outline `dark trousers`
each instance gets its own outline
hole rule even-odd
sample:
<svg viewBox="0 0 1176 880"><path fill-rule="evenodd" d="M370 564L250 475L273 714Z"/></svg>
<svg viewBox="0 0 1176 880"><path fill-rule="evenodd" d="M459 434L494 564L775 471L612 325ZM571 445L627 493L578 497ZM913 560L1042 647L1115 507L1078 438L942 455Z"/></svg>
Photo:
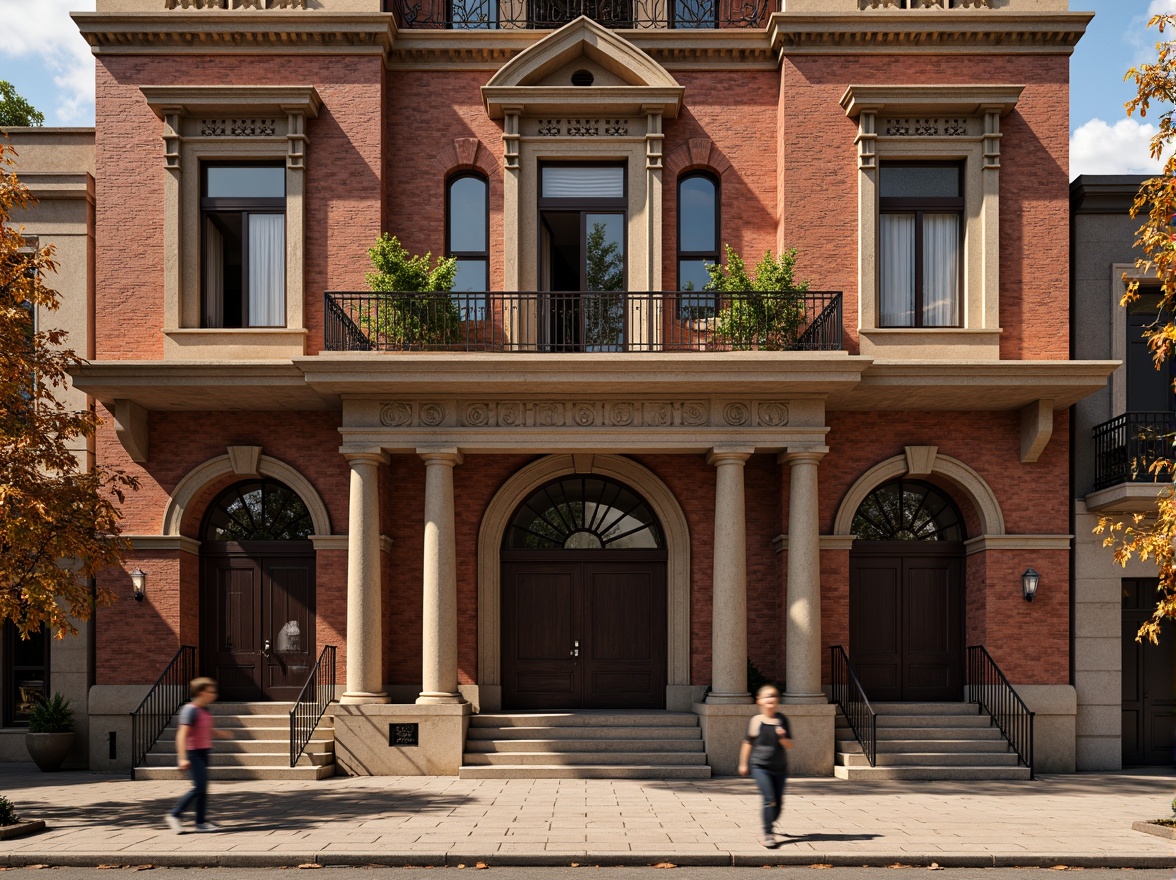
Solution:
<svg viewBox="0 0 1176 880"><path fill-rule="evenodd" d="M189 772L194 787L185 794L171 811L171 815L179 818L190 807L194 806L196 824L200 825L206 823L206 811L208 776L208 771L211 749L187 750L187 756L190 762Z"/></svg>
<svg viewBox="0 0 1176 880"><path fill-rule="evenodd" d="M773 825L782 811L786 774L772 771L762 767L752 766L750 772L760 792L762 799L762 811L763 833L769 836L773 833Z"/></svg>

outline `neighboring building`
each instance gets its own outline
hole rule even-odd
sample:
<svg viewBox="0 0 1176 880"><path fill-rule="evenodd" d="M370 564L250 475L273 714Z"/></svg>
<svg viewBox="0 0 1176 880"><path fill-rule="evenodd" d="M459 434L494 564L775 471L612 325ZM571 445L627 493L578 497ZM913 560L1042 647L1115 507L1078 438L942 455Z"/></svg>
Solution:
<svg viewBox="0 0 1176 880"><path fill-rule="evenodd" d="M1074 589L1071 608L1073 677L1078 696L1077 767L1081 770L1104 770L1136 765L1172 765L1176 744L1176 633L1166 627L1158 645L1136 643L1136 632L1155 607L1157 579L1154 563L1135 560L1121 568L1093 530L1102 515L1129 522L1133 514L1154 512L1159 487L1149 465L1158 458L1170 458L1176 415L1171 360L1156 370L1143 331L1158 318L1159 284L1138 272L1135 242L1144 217L1132 218L1128 214L1145 178L1136 176L1080 176L1071 183L1071 273L1072 357L1120 361L1106 388L1075 405L1073 419ZM1126 308L1120 304L1126 289L1124 277L1140 279L1140 300Z"/></svg>
<svg viewBox="0 0 1176 880"><path fill-rule="evenodd" d="M11 220L22 227L28 247L55 246L59 271L44 282L60 294L60 308L55 311L40 309L35 317L39 329L60 328L69 333L65 344L83 358L93 357L94 251L94 217L95 197L93 128L3 128L0 135L16 153L14 169L36 201L26 209L16 211ZM28 710L37 698L59 691L72 702L78 738L67 765L86 766L88 747L88 691L94 683L93 647L94 623L76 621L78 636L56 641L46 629L22 641L11 622L0 629L0 761L28 761L24 738ZM70 446L85 470L93 464L94 439L78 438ZM92 405L86 394L69 387L56 395L58 400L79 411Z"/></svg>
<svg viewBox="0 0 1176 880"><path fill-rule="evenodd" d="M107 416L95 455L138 475L143 486L124 506L134 551L125 568L147 572L145 601L135 604L125 570L104 577L121 601L97 614L90 767L128 767L128 716L183 644L198 648L197 669L218 676L226 700L292 700L324 645L339 647L342 696L335 722L340 767L348 773L458 773L471 714L599 709L698 714L711 769L730 773L749 708L747 663L784 684L797 773L833 773L836 745L832 647L845 645L872 701L958 703L966 693L966 646L984 646L1037 716L1037 769L1073 771L1076 744L1070 625L1069 406L1105 386L1112 362L1070 359L1067 285L1068 57L1091 17L1058 0L941 0L930 9L877 0L789 0L783 10L712 0L586 4L447 2L381 5L380 0L98 0L97 11L73 16L97 55L97 290L93 362L75 377ZM809 294L774 305L705 293L705 267L729 243L752 264L768 249L794 248ZM414 252L452 253L460 268L454 297L364 294L367 250L387 230ZM1040 572L1035 601L1022 598L1022 573Z"/></svg>

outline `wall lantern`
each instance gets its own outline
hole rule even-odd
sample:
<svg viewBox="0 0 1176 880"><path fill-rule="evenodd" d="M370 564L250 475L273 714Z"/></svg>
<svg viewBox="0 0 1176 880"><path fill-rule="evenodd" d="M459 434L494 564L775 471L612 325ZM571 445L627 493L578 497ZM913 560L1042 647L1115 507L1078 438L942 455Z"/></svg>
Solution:
<svg viewBox="0 0 1176 880"><path fill-rule="evenodd" d="M1037 591L1040 577L1038 573L1033 568L1028 568L1021 577L1023 594L1024 599L1028 602L1032 602Z"/></svg>
<svg viewBox="0 0 1176 880"><path fill-rule="evenodd" d="M147 574L139 568L129 573L132 585L134 599L139 602L143 601L145 594L145 587Z"/></svg>

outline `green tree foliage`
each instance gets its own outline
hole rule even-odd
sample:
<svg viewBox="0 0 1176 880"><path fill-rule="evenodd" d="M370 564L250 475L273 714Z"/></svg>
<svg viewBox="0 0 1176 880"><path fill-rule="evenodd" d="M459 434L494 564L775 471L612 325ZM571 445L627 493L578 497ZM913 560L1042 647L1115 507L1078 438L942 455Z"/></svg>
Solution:
<svg viewBox="0 0 1176 880"><path fill-rule="evenodd" d="M438 258L434 266L431 253L411 256L395 236L384 233L369 251L374 270L365 276L371 290L386 294L378 299L375 310L359 316L358 321L377 348L412 349L442 348L457 341L461 332L461 314L449 293L455 281L457 267L456 258Z"/></svg>
<svg viewBox="0 0 1176 880"><path fill-rule="evenodd" d="M723 303L716 320L716 334L729 343L734 350L785 350L791 348L806 317L803 293L809 289L809 282L795 280L796 249L782 251L777 258L769 249L755 267L753 275L749 275L742 257L728 243L725 247L726 265L708 264L709 281L705 289L732 295L730 299L719 296Z"/></svg>
<svg viewBox="0 0 1176 880"><path fill-rule="evenodd" d="M586 281L588 291L622 291L624 287L624 263L618 242L607 240L607 231L604 223L594 223L587 237L586 250Z"/></svg>
<svg viewBox="0 0 1176 880"><path fill-rule="evenodd" d="M65 331L36 328L34 314L55 311L59 305L58 293L45 285L45 277L56 271L52 247L30 248L20 230L10 225L12 211L28 207L31 196L12 170L11 150L0 140L0 622L11 619L23 635L49 626L59 636L77 631L69 618L88 619L95 604L114 602L113 593L102 588L93 596L86 580L124 560L127 545L119 537L119 504L137 481L120 471L99 468L83 471L70 447L74 439L92 436L99 422L92 410L74 411L56 396L67 387L67 370L81 361L65 344Z"/></svg>
<svg viewBox="0 0 1176 880"><path fill-rule="evenodd" d="M29 102L18 94L14 86L6 80L0 80L0 126L42 126L44 122L44 115L40 112Z"/></svg>

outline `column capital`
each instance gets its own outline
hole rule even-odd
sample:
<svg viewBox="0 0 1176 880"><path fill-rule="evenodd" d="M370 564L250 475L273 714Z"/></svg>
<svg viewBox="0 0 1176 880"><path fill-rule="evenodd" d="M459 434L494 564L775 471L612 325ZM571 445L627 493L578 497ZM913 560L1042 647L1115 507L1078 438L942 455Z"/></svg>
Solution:
<svg viewBox="0 0 1176 880"><path fill-rule="evenodd" d="M427 465L437 463L455 466L462 464L465 458L457 447L418 447L415 452L424 460Z"/></svg>
<svg viewBox="0 0 1176 880"><path fill-rule="evenodd" d="M830 451L826 445L818 447L805 447L789 448L787 452L780 453L777 457L777 464L792 464L802 462L818 462Z"/></svg>
<svg viewBox="0 0 1176 880"><path fill-rule="evenodd" d="M706 460L709 465L716 466L723 463L735 462L741 464L745 463L754 452L754 447L716 446L707 452Z"/></svg>
<svg viewBox="0 0 1176 880"><path fill-rule="evenodd" d="M343 454L351 466L364 463L377 464L390 464L390 458L387 453L380 451L367 451L363 452L347 452Z"/></svg>

